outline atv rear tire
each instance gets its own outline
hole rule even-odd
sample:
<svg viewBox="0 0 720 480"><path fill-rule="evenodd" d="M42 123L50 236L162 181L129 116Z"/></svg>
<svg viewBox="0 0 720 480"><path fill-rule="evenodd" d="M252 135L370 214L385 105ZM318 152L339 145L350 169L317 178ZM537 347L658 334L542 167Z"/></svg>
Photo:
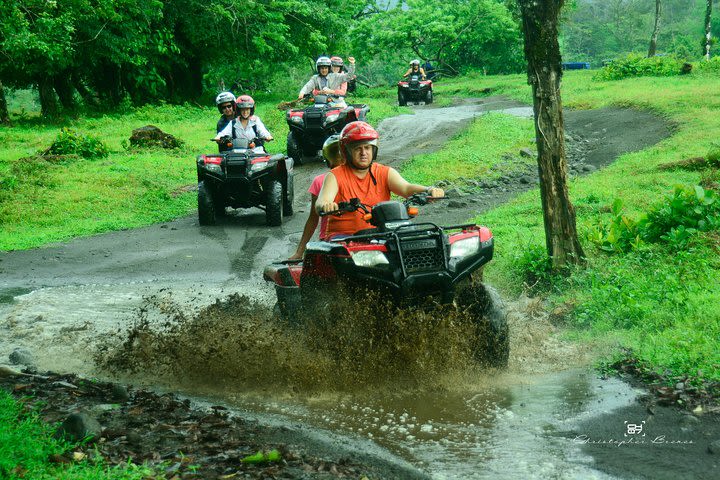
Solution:
<svg viewBox="0 0 720 480"><path fill-rule="evenodd" d="M425 104L428 105L433 103L433 94L432 90L431 90L427 92L425 100Z"/></svg>
<svg viewBox="0 0 720 480"><path fill-rule="evenodd" d="M496 368L506 368L509 360L509 327L507 321L507 316L502 299L493 287L478 282L474 285L469 281L457 289L456 304L460 309L469 311L476 322L477 332L477 342L475 352L476 360Z"/></svg>
<svg viewBox="0 0 720 480"><path fill-rule="evenodd" d="M288 133L287 142L287 156L292 158L295 164L299 165L303 165L303 160L301 151L297 139L292 131Z"/></svg>
<svg viewBox="0 0 720 480"><path fill-rule="evenodd" d="M398 102L399 106L405 106L407 105L407 101L403 92L398 92Z"/></svg>
<svg viewBox="0 0 720 480"><path fill-rule="evenodd" d="M282 194L282 183L278 180L272 180L266 184L266 222L268 226L280 226L282 223L282 201L283 203Z"/></svg>
<svg viewBox="0 0 720 480"><path fill-rule="evenodd" d="M204 181L200 181L198 184L198 217L200 225L214 225L216 222L216 216L217 210L211 189L206 185Z"/></svg>
<svg viewBox="0 0 720 480"><path fill-rule="evenodd" d="M288 175L285 187L283 190L283 216L292 216L294 212L293 208L294 194L294 175Z"/></svg>

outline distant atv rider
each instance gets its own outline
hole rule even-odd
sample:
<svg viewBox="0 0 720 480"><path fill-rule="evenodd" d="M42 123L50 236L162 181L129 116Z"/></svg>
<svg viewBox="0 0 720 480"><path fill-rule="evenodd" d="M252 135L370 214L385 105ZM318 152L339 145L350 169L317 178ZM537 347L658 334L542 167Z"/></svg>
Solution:
<svg viewBox="0 0 720 480"><path fill-rule="evenodd" d="M424 80L426 79L426 74L422 67L420 67L420 63L418 59L413 59L410 63L410 67L403 76L403 79L411 75L421 75L421 79Z"/></svg>
<svg viewBox="0 0 720 480"><path fill-rule="evenodd" d="M408 183L394 168L375 163L378 149L377 144L379 136L376 130L366 122L356 121L346 125L340 134L339 149L345 163L333 169L326 176L318 196L315 207L318 213L338 211L338 202L346 202L353 198L359 198L364 205L373 206L380 202L390 200L390 193L405 197L422 192L427 192L433 197L444 197L443 189ZM356 211L329 217L327 226L326 237L331 238L341 235L351 235L362 229L371 228L370 224L364 220L362 212Z"/></svg>
<svg viewBox="0 0 720 480"><path fill-rule="evenodd" d="M221 114L221 116L217 123L216 129L216 133L218 133L224 129L226 125L234 119L237 115L235 106L236 98L232 92L224 91L217 95L215 100L217 108Z"/></svg>
<svg viewBox="0 0 720 480"><path fill-rule="evenodd" d="M247 139L249 147L256 153L265 153L264 143L274 140L272 136L258 116L254 115L255 109L255 102L253 98L248 95L243 95L237 98L236 107L238 113L238 117L229 122L217 135L214 140L218 142L224 137L231 137L233 140L237 138L243 138Z"/></svg>
<svg viewBox="0 0 720 480"><path fill-rule="evenodd" d="M342 72L335 73L331 71L332 61L329 57L321 56L316 61L316 67L317 73L302 87L297 98L301 99L306 95L311 93L315 95L321 94L330 96L334 99L339 99L338 103L344 103L343 98L345 94L347 86L343 89L343 84L354 78L355 65L355 61L354 57L348 57L350 64L346 73Z"/></svg>

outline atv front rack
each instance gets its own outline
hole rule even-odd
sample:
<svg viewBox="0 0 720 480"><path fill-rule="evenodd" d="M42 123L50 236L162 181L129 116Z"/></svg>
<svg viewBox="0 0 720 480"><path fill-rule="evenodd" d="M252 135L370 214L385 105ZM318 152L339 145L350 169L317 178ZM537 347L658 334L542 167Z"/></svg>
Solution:
<svg viewBox="0 0 720 480"><path fill-rule="evenodd" d="M445 232L447 230L466 229L477 225L473 223L441 227L434 223L426 222L400 226L396 229L383 232L378 231L329 240L333 243L346 243L354 241L381 240L392 241L396 247L403 278L408 276L411 270L415 273L420 267L411 259L419 255L424 255L425 259L420 262L432 270L444 270L448 268L448 258L449 254ZM431 241L433 246L426 247L418 242Z"/></svg>

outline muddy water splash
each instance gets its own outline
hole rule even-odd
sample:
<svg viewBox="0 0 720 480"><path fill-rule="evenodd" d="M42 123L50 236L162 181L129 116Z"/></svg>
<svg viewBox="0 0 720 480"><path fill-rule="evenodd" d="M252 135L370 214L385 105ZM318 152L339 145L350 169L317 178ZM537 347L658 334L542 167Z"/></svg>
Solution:
<svg viewBox="0 0 720 480"><path fill-rule="evenodd" d="M270 308L241 295L232 295L205 308L194 315L188 315L168 297L153 296L146 299L132 327L109 336L101 344L95 359L101 367L115 374L142 372L143 378L197 390L206 387L247 391L272 389L281 392L298 392L349 391L359 384L364 388L405 385L410 388L441 384L452 376L472 373L478 368L472 357L474 325L469 315L443 306L431 306L421 309L396 309L373 298L343 303L337 302L307 319L302 329L291 326L274 316Z"/></svg>

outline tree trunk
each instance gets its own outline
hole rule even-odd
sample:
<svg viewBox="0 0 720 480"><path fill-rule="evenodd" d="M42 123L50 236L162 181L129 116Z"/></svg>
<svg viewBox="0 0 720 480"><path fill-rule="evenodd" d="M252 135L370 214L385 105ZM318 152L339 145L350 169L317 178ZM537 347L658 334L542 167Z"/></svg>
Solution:
<svg viewBox="0 0 720 480"><path fill-rule="evenodd" d="M57 98L53 86L52 78L46 76L39 79L37 84L41 106L41 115L45 117L56 117L58 113L58 107Z"/></svg>
<svg viewBox="0 0 720 480"><path fill-rule="evenodd" d="M713 0L706 0L705 28L705 36L704 49L703 53L705 60L710 61L711 34L711 22L712 6Z"/></svg>
<svg viewBox="0 0 720 480"><path fill-rule="evenodd" d="M654 27L649 46L648 57L653 57L656 53L657 44L657 40L659 32L660 25L661 11L661 0L656 0L655 17L655 22Z"/></svg>
<svg viewBox="0 0 720 480"><path fill-rule="evenodd" d="M538 152L538 166L547 250L556 271L571 264L583 264L584 253L577 237L575 212L569 198L567 183L567 165L564 142L564 131L560 87L562 74L560 50L558 40L558 19L564 0L518 0L521 10L524 38L524 49L528 67L528 82L532 87L536 136Z"/></svg>
<svg viewBox="0 0 720 480"><path fill-rule="evenodd" d="M72 77L72 73L69 70L58 75L53 78L53 85L61 104L66 111L73 111L76 109L75 94L75 88L71 81Z"/></svg>
<svg viewBox="0 0 720 480"><path fill-rule="evenodd" d="M10 119L8 109L7 102L5 94L4 87L0 79L0 124L10 124Z"/></svg>

